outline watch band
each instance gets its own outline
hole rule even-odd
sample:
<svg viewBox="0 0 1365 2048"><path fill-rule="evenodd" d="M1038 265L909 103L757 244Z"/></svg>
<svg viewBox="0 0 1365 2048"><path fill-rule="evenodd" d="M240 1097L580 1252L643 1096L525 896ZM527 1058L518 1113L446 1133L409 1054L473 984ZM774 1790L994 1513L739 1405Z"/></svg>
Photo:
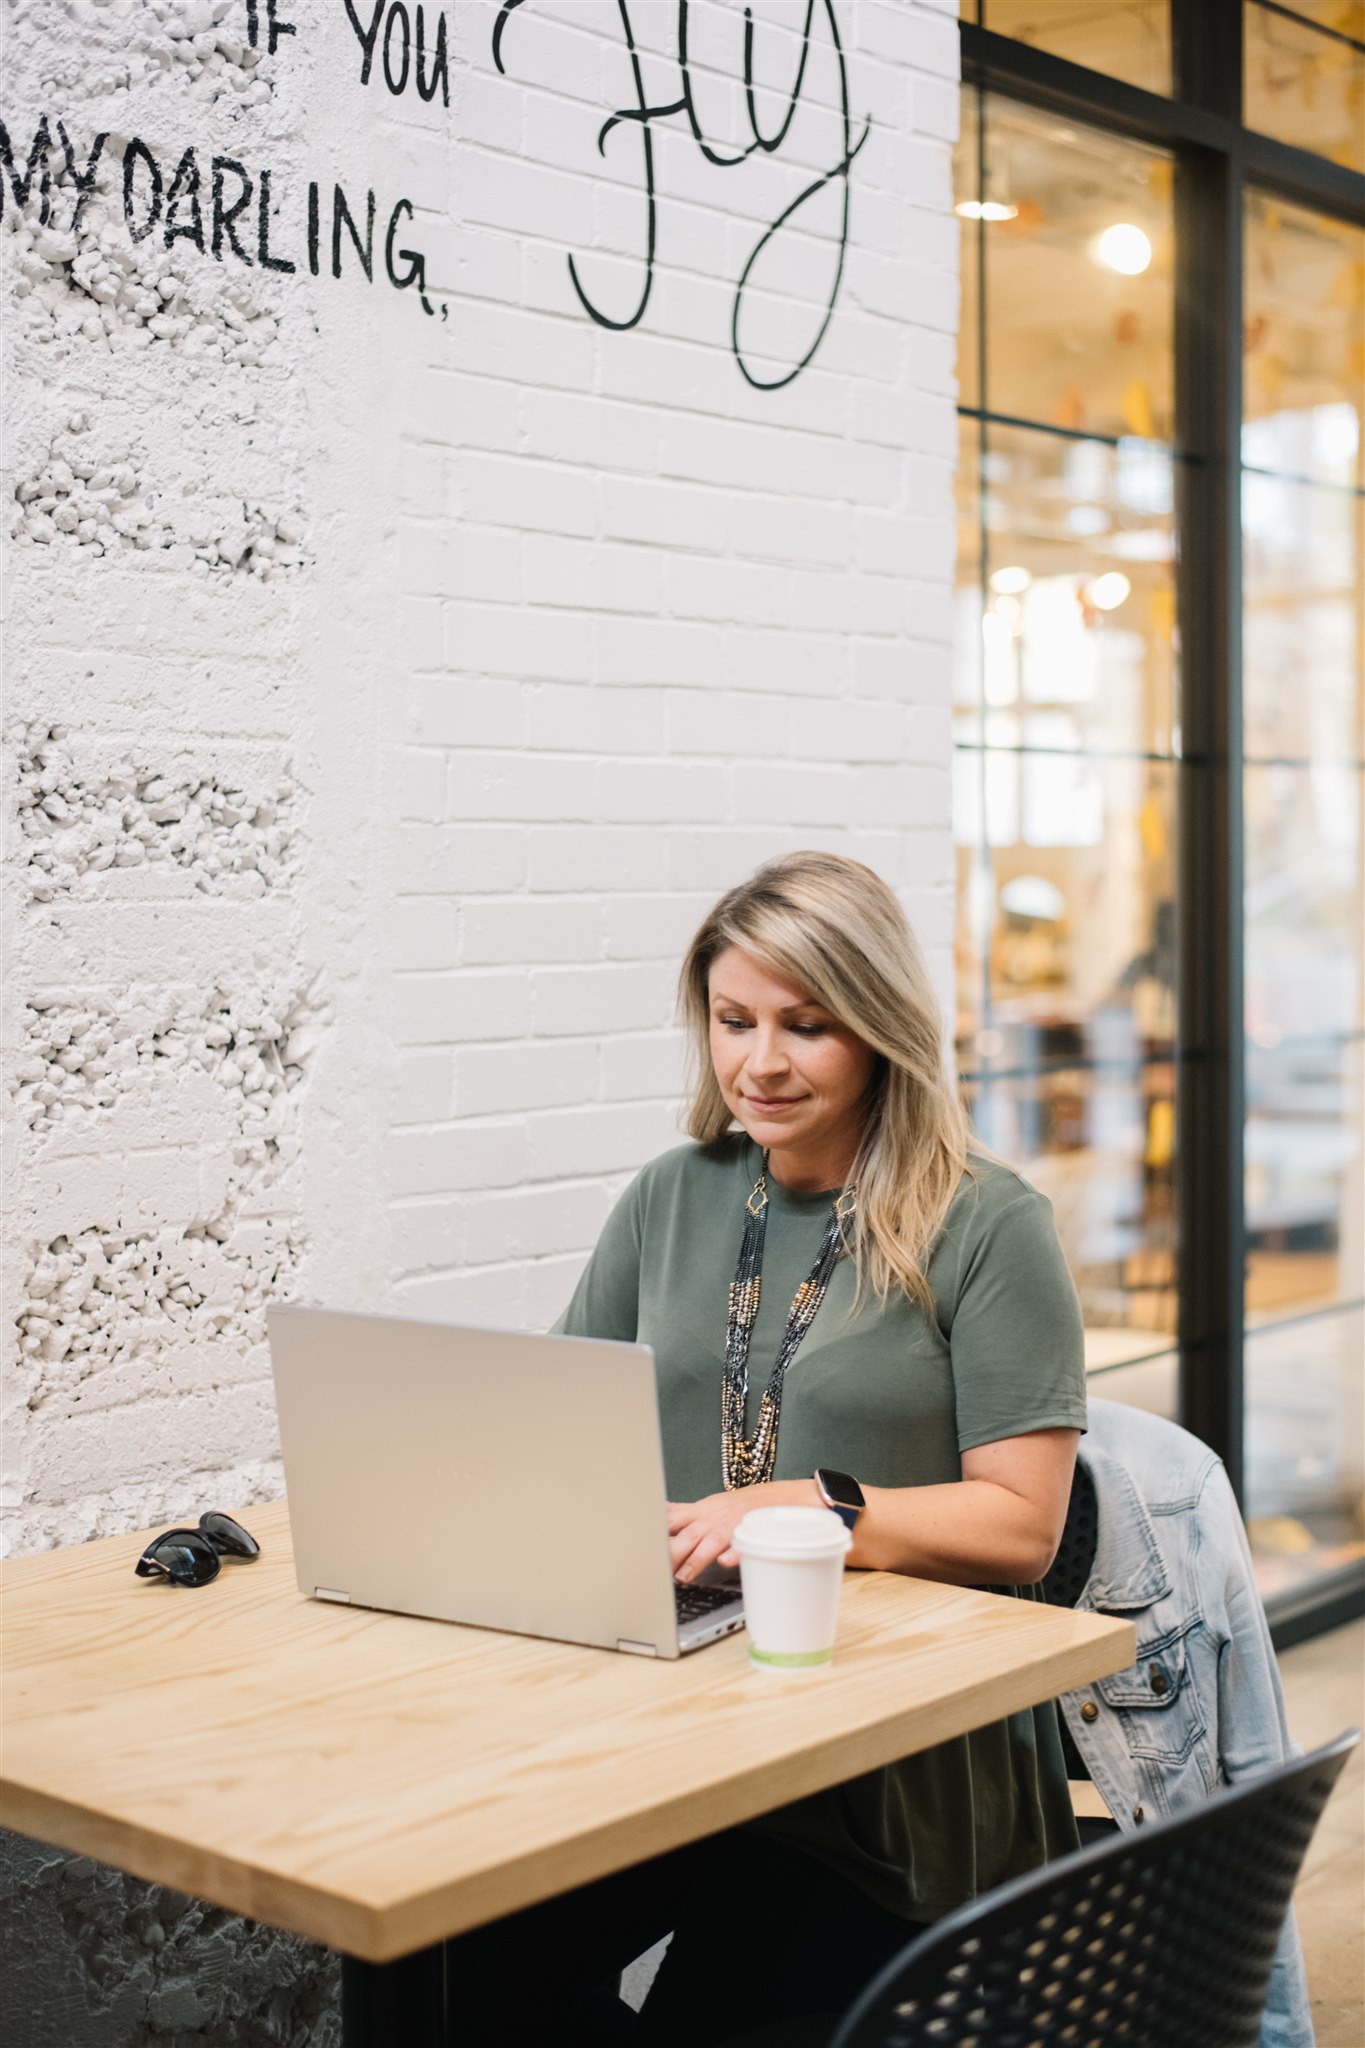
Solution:
<svg viewBox="0 0 1365 2048"><path fill-rule="evenodd" d="M825 1506L839 1516L848 1530L852 1532L866 1505L861 1486L852 1475L828 1468L817 1468L813 1476L819 1494Z"/></svg>

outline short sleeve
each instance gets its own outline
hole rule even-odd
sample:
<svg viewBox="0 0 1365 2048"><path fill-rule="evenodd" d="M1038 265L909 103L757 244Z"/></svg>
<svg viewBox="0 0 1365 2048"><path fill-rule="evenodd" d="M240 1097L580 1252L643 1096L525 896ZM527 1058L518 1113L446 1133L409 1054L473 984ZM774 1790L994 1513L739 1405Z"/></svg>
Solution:
<svg viewBox="0 0 1365 2048"><path fill-rule="evenodd" d="M553 1326L550 1334L633 1342L637 1339L641 1250L641 1183L638 1178L626 1191L609 1216L594 1251L564 1312Z"/></svg>
<svg viewBox="0 0 1365 2048"><path fill-rule="evenodd" d="M1086 1428L1084 1344L1080 1305L1056 1232L1049 1200L1028 1188L993 1213L973 1216L964 1248L949 1334L959 1451L1050 1427Z"/></svg>

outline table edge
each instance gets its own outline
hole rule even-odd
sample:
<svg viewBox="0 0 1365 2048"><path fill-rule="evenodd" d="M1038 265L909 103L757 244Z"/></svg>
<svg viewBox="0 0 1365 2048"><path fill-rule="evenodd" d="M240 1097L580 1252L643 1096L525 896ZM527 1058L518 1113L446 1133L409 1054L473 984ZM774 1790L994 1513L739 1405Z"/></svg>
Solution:
<svg viewBox="0 0 1365 2048"><path fill-rule="evenodd" d="M371 1962L386 1962L714 1832L948 1739L932 1736L906 1745L900 1717L892 1716L854 1735L828 1734L778 1759L764 1773L747 1772L567 1837L519 1851L504 1862L377 1905L333 1890L314 1880L286 1875L92 1809L0 1771L0 1824L68 1852L92 1857L150 1883L160 1883ZM1003 1679L991 1678L946 1703L964 1733L1129 1666L1136 1656L1136 1629L1128 1618L1086 1614L1093 1626L1062 1652L1053 1647ZM1049 1686L1040 1694L1036 1672L1046 1662ZM906 1718L923 1712L911 1702Z"/></svg>

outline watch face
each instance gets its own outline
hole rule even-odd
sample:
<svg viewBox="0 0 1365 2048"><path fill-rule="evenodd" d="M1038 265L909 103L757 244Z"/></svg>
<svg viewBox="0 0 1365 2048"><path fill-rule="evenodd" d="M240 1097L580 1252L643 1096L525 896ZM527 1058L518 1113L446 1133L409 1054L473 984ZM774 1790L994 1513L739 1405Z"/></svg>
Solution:
<svg viewBox="0 0 1365 2048"><path fill-rule="evenodd" d="M865 1499L859 1483L849 1474L822 1467L817 1476L826 1495L831 1502L839 1506L861 1511L865 1505Z"/></svg>

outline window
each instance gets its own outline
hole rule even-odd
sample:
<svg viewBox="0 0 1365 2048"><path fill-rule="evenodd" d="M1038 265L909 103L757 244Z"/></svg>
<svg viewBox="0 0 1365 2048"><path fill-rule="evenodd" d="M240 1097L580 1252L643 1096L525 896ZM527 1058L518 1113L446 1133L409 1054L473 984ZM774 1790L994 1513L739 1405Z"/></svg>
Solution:
<svg viewBox="0 0 1365 2048"><path fill-rule="evenodd" d="M1365 169L1365 9L1355 0L1295 0L1289 5L1269 5L1260 0L1248 0L1244 15L1245 120L1249 127L1360 172Z"/></svg>
<svg viewBox="0 0 1365 2048"><path fill-rule="evenodd" d="M955 190L962 237L958 618L954 703L959 1075L978 1130L1049 1193L1081 1297L1093 1388L1177 1415L1221 1452L1242 1495L1262 1585L1280 1629L1299 1629L1365 1599L1365 1144L1362 1133L1365 1051L1365 595L1365 70L1362 0L1131 0L1101 10L1043 0L981 0L963 13L964 101Z"/></svg>
<svg viewBox="0 0 1365 2048"><path fill-rule="evenodd" d="M1175 985L1174 922L1178 710L1174 648L1172 157L985 93L972 96L956 163L965 299L976 342L964 349L955 738L955 832L958 866L958 1065L977 1131L1048 1193L1081 1296L1092 1372L1145 1363L1110 1384L1159 1390L1163 1407L1173 1405L1177 1265L1173 1210Z"/></svg>
<svg viewBox="0 0 1365 2048"><path fill-rule="evenodd" d="M990 30L1113 77L1124 78L1154 93L1171 92L1170 0L1109 0L1097 7L1092 0L971 0L962 9Z"/></svg>
<svg viewBox="0 0 1365 2048"><path fill-rule="evenodd" d="M1284 1595L1365 1554L1361 1513L1365 1394L1365 1166L1362 1141L1362 1054L1365 1050L1365 895L1362 854L1365 561L1365 229L1252 192L1246 206L1242 515L1244 622L1246 1117L1244 1146L1247 1516L1265 1582Z"/></svg>

